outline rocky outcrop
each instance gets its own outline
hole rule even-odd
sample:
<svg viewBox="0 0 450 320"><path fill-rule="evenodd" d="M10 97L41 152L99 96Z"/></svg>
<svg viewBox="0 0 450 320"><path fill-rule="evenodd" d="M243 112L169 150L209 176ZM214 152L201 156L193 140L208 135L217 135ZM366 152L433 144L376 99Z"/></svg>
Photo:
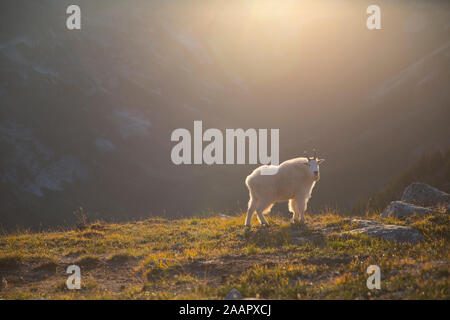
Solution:
<svg viewBox="0 0 450 320"><path fill-rule="evenodd" d="M393 201L385 208L381 214L381 217L402 217L412 215L414 214L425 215L433 214L438 212L438 207L445 207L446 211L450 211L450 195L426 184L422 183L411 183L404 191L400 201Z"/></svg>
<svg viewBox="0 0 450 320"><path fill-rule="evenodd" d="M436 212L431 209L418 206L401 201L392 201L383 211L381 214L382 217L399 217L408 216L413 214L426 215L432 214Z"/></svg>
<svg viewBox="0 0 450 320"><path fill-rule="evenodd" d="M425 207L436 207L442 205L448 207L450 204L450 195L446 193L428 185L423 183L413 183L405 189L403 194L401 198L401 201L415 205Z"/></svg>
<svg viewBox="0 0 450 320"><path fill-rule="evenodd" d="M352 219L351 222L359 224L359 228L349 231L348 231L343 234L364 234L373 237L380 238L384 240L390 241L401 242L416 243L421 240L423 237L420 232L415 229L411 227L394 225L388 225L382 224L378 222L369 220L364 220Z"/></svg>

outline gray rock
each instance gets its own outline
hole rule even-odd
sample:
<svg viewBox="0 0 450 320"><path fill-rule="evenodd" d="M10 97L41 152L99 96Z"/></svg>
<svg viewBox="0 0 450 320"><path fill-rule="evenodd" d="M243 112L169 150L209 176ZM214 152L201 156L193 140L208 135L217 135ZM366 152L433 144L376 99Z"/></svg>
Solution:
<svg viewBox="0 0 450 320"><path fill-rule="evenodd" d="M356 220L351 222L357 222L364 226L344 233L345 234L364 234L369 236L383 239L388 241L403 242L416 243L424 238L419 231L411 227L402 226L394 225L387 225L379 223L374 221L366 220L359 220L353 219Z"/></svg>
<svg viewBox="0 0 450 320"><path fill-rule="evenodd" d="M241 294L235 289L233 288L228 294L225 298L225 300L241 300L243 298Z"/></svg>
<svg viewBox="0 0 450 320"><path fill-rule="evenodd" d="M357 223L360 229L361 228L369 227L381 224L377 221L369 220L351 219L350 222L353 223Z"/></svg>
<svg viewBox="0 0 450 320"><path fill-rule="evenodd" d="M428 185L423 183L413 183L405 189L401 199L404 202L424 207L434 207L442 205L449 207L450 203L450 195L446 193Z"/></svg>
<svg viewBox="0 0 450 320"><path fill-rule="evenodd" d="M419 206L411 204L401 201L392 201L383 211L381 214L381 217L402 217L411 215L415 213L422 215L429 215L435 213L432 209Z"/></svg>

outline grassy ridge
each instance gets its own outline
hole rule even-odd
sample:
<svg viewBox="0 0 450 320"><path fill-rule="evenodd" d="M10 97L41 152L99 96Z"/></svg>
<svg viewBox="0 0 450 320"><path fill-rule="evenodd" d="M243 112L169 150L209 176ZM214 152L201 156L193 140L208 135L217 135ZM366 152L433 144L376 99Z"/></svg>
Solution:
<svg viewBox="0 0 450 320"><path fill-rule="evenodd" d="M398 299L425 298L449 299L449 216L445 214L427 217L411 217L404 220L372 218L387 223L414 226L424 235L424 240L417 244L393 243L360 235L345 235L341 233L353 228L351 220L332 213L326 213L309 218L307 227L292 226L282 218L269 218L271 227L256 226L246 230L243 226L244 216L175 220L153 218L134 223L114 224L93 223L82 230L73 230L62 232L9 234L0 237L0 298L113 299L179 299L184 298L207 299L223 299L232 288L236 288L244 297L283 299L343 299L394 298ZM67 278L66 269L71 264L80 265L82 274L82 290L67 290L65 283ZM366 268L373 264L380 266L382 274L381 290L368 290L366 286Z"/></svg>

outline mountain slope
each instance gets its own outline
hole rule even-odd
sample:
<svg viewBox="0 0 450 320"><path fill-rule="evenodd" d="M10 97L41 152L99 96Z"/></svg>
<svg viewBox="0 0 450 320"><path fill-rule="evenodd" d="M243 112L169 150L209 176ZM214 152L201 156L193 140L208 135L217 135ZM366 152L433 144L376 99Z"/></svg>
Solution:
<svg viewBox="0 0 450 320"><path fill-rule="evenodd" d="M448 30L449 4L444 1L427 1L423 6L409 1L383 2L383 31L368 32L362 15L370 1L349 5L343 2L306 3L300 2L276 6L260 7L238 1L183 1L181 5L170 2L134 0L133 5L120 1L79 1L82 11L82 30L67 31L65 10L70 1L36 0L10 0L1 2L0 62L0 225L4 228L73 225L76 219L72 212L82 207L92 219L126 220L164 214L170 217L187 216L211 210L232 212L245 208L248 194L243 181L255 166L176 166L170 160L171 134L177 127L192 130L193 120L202 120L205 128L280 128L280 161L298 156L315 147L327 161L322 167L322 178L314 190L310 206L314 212L325 206L351 207L358 197L373 193L427 150L443 149L449 146L449 61Z"/></svg>

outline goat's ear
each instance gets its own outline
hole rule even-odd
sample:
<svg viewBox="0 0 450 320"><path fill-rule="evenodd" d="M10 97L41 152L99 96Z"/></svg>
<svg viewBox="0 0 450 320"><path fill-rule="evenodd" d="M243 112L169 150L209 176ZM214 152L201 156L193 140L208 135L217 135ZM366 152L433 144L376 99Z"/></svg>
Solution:
<svg viewBox="0 0 450 320"><path fill-rule="evenodd" d="M318 159L317 162L319 165L325 161L325 159Z"/></svg>

